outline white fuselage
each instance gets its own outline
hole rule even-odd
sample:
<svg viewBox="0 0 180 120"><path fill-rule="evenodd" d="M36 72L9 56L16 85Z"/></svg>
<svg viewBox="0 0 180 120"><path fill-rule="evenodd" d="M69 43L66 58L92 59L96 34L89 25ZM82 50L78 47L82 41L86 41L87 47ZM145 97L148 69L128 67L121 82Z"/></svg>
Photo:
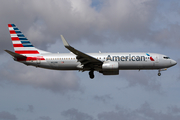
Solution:
<svg viewBox="0 0 180 120"><path fill-rule="evenodd" d="M163 58L166 57L165 55L153 53L147 53L151 55L147 57L146 53L86 53L89 55L105 63L106 62L117 62L118 64L118 69L121 70L131 70L152 69L160 69L167 68L172 66L177 63L173 60L171 59L167 59ZM45 54L41 56L38 57L40 58L44 58L44 60L38 59L40 60L19 61L27 65L30 65L43 68L58 70L88 70L91 68L83 68L83 65L76 59L76 55L75 55L72 53L60 53L56 54ZM149 58L152 57L154 61L153 61Z"/></svg>

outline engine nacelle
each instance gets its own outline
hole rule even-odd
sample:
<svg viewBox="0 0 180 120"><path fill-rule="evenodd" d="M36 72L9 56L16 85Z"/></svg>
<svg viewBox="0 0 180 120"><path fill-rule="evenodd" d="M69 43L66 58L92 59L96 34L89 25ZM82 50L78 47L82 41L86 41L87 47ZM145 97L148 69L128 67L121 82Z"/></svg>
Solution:
<svg viewBox="0 0 180 120"><path fill-rule="evenodd" d="M107 61L103 63L102 67L102 71L103 75L118 75L119 73L119 63L117 62Z"/></svg>

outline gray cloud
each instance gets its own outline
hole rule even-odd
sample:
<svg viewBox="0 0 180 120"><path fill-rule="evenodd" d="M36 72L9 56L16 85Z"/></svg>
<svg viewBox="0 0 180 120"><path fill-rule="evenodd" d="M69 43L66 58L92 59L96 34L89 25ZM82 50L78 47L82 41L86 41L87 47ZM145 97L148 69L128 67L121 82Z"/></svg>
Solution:
<svg viewBox="0 0 180 120"><path fill-rule="evenodd" d="M62 112L61 114L65 117L69 119L67 120L94 120L94 118L86 113L80 112L76 109L73 108Z"/></svg>
<svg viewBox="0 0 180 120"><path fill-rule="evenodd" d="M177 64L180 71L180 59L178 57ZM180 74L179 77L177 79L179 82L180 78Z"/></svg>
<svg viewBox="0 0 180 120"><path fill-rule="evenodd" d="M152 108L151 108L150 104L146 102L146 103L143 104L140 108L135 110L125 109L121 107L117 106L116 109L116 111L105 112L98 114L98 119L101 120L111 120L109 119L117 120L121 119L122 120L178 120L180 119L180 115L177 114L175 115L171 113L164 113L161 111L157 111Z"/></svg>
<svg viewBox="0 0 180 120"><path fill-rule="evenodd" d="M27 112L31 112L31 114L34 110L34 106L32 105L28 105L28 107Z"/></svg>
<svg viewBox="0 0 180 120"><path fill-rule="evenodd" d="M98 120L111 120L109 119L116 120L163 120L178 120L180 119L180 115L177 113L180 113L180 108L176 107L178 106L173 106L167 107L167 112L164 111L166 110L160 111L156 111L158 110L153 109L149 103L145 102L145 103L141 105L138 109L133 110L121 107L117 105L116 108L116 110L112 111L99 113L97 116ZM86 113L80 112L76 109L73 108L62 112L61 114L69 120L94 120L94 118Z"/></svg>
<svg viewBox="0 0 180 120"><path fill-rule="evenodd" d="M28 85L32 86L36 88L41 88L49 90L56 93L61 93L63 94L69 91L80 91L82 90L80 85L79 83L79 79L73 72L67 71L69 72L59 71L47 70L39 68L25 66L22 64L15 63L13 62L8 62L10 63L6 63L0 71L1 80L6 80L12 83L14 83L22 85Z"/></svg>
<svg viewBox="0 0 180 120"><path fill-rule="evenodd" d="M48 116L42 116L37 119L38 120L50 120L52 119Z"/></svg>
<svg viewBox="0 0 180 120"><path fill-rule="evenodd" d="M22 108L16 108L15 110L19 112L22 111L24 111L24 109Z"/></svg>
<svg viewBox="0 0 180 120"><path fill-rule="evenodd" d="M161 85L156 78L157 77L152 77L155 75L150 74L152 73L148 71L148 74L145 73L147 72L141 71L120 71L120 76L118 77L122 77L126 79L124 80L127 80L129 85L127 86L130 87L131 87L139 85L145 88L146 90L157 91L160 93L162 93L161 89Z"/></svg>
<svg viewBox="0 0 180 120"><path fill-rule="evenodd" d="M108 95L103 95L101 96L95 95L93 98L98 101L103 101L101 102L106 103L108 101L113 99L110 94L106 94Z"/></svg>
<svg viewBox="0 0 180 120"><path fill-rule="evenodd" d="M124 39L125 40L131 41L137 38L140 39L147 39L145 38L149 37L149 32L151 32L149 28L150 24L153 20L156 13L155 9L157 6L157 1L153 0L149 1L149 0L142 1L142 0L137 1L121 0L108 0L105 4L105 5L102 9L102 14L103 14L105 19L107 22L107 26L105 27L110 27L110 28L116 35L119 34L118 37L120 37Z"/></svg>
<svg viewBox="0 0 180 120"><path fill-rule="evenodd" d="M0 111L0 119L3 120L17 120L17 119L16 115L14 115L6 111L2 111L1 113Z"/></svg>
<svg viewBox="0 0 180 120"><path fill-rule="evenodd" d="M169 106L168 108L168 112L171 114L179 114L180 112L180 108L175 105L173 106Z"/></svg>
<svg viewBox="0 0 180 120"><path fill-rule="evenodd" d="M178 47L180 44L179 37L180 39L180 33L179 35L180 30L180 26L177 22L176 24L171 24L167 27L155 32L153 37L152 40L161 45L168 46Z"/></svg>
<svg viewBox="0 0 180 120"><path fill-rule="evenodd" d="M101 44L108 39L108 42L117 40L122 39L125 41L132 41L137 39L143 41L148 40L149 42L153 42L162 43L168 45L169 41L173 39L179 44L178 39L180 30L177 24L166 23L170 25L157 31L150 30L155 20L155 16L157 19L162 13L157 13L158 1L154 0L141 0L137 1L125 0L108 0L101 2L101 9L98 11L94 8L91 7L92 0L79 0L78 2L73 0L65 1L67 0L53 0L55 1L44 0L43 2L34 0L28 1L24 1L20 0L16 1L11 1L7 0L0 3L0 11L5 11L0 13L0 17L2 18L0 25L1 26L0 33L1 38L0 51L7 49L12 49L11 41L7 26L8 23L15 23L23 32L29 39L34 44L40 48L46 50L49 45L55 43L57 39L60 39L59 35L63 34L71 43L82 40L86 40L90 43L95 44ZM171 45L178 45L171 42Z"/></svg>
<svg viewBox="0 0 180 120"><path fill-rule="evenodd" d="M16 108L15 110L19 112L31 112L31 114L34 110L34 106L32 105L28 105L28 108L26 110L22 108Z"/></svg>

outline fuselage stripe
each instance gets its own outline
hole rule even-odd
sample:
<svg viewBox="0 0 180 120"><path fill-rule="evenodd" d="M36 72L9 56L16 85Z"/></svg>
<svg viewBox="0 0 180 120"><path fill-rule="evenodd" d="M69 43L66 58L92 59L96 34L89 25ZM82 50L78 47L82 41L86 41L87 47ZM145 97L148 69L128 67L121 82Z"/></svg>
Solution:
<svg viewBox="0 0 180 120"><path fill-rule="evenodd" d="M46 60L42 57L28 57L24 59L20 59L20 58L16 60L19 61L31 61L42 60Z"/></svg>
<svg viewBox="0 0 180 120"><path fill-rule="evenodd" d="M23 51L19 50L21 51L15 51L15 53L22 54L38 54L40 53L36 50L21 50Z"/></svg>

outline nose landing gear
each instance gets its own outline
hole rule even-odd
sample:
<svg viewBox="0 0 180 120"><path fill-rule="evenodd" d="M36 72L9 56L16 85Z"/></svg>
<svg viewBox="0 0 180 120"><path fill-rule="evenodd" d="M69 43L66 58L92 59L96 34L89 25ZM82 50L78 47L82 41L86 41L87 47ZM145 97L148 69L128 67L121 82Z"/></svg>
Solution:
<svg viewBox="0 0 180 120"><path fill-rule="evenodd" d="M161 75L160 71L162 70L158 70L158 76L162 76Z"/></svg>
<svg viewBox="0 0 180 120"><path fill-rule="evenodd" d="M159 69L158 72L158 76L161 76L161 71L166 71L168 69L166 68L162 69Z"/></svg>
<svg viewBox="0 0 180 120"><path fill-rule="evenodd" d="M158 76L161 76L161 73L158 73Z"/></svg>
<svg viewBox="0 0 180 120"><path fill-rule="evenodd" d="M94 70L91 70L89 73L89 76L92 80L94 77Z"/></svg>

